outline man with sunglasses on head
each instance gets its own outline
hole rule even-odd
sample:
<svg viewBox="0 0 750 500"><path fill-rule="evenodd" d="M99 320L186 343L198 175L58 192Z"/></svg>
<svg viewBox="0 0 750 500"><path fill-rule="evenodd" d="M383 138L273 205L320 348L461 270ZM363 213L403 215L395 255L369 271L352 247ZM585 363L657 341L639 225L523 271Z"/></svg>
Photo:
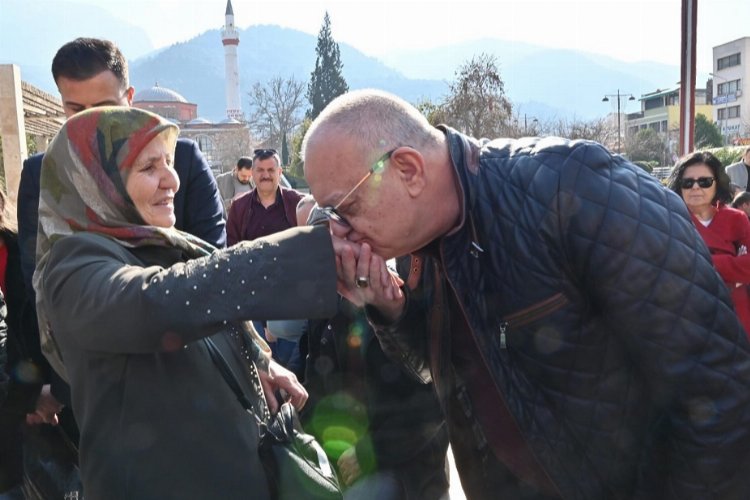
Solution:
<svg viewBox="0 0 750 500"><path fill-rule="evenodd" d="M296 209L297 205L304 195L293 189L288 189L280 185L282 171L280 157L276 149L255 149L252 158L251 176L255 187L248 192L236 197L229 208L227 218L227 241L230 246L245 240L252 240L297 226ZM266 333L265 322L255 322L256 330L269 341L275 359L285 367L301 376L302 364L296 342L283 339L275 339Z"/></svg>
<svg viewBox="0 0 750 500"><path fill-rule="evenodd" d="M680 199L639 168L595 143L551 138L500 139L480 142L447 126L432 127L413 106L388 93L364 89L339 96L311 124L303 144L306 179L322 212L335 222L330 227L337 245L339 292L355 303L363 303L385 351L425 380L432 380L448 422L451 444L464 491L469 499L627 498L746 499L750 481L750 344L733 310L727 288L712 266L711 258ZM411 253L432 256L434 279L417 298L385 270L384 259Z"/></svg>
<svg viewBox="0 0 750 500"><path fill-rule="evenodd" d="M289 189L279 186L282 172L280 157L276 149L256 149L253 153L251 171L252 180L255 187L246 193L235 198L228 212L227 221L227 242L230 246L244 240L250 240L271 234L296 226L296 207L303 194L293 189Z"/></svg>

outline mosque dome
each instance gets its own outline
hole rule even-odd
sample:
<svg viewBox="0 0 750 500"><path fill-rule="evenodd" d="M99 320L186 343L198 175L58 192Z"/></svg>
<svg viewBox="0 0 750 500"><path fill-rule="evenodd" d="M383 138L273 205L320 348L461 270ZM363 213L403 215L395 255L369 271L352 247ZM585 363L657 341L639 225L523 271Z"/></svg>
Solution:
<svg viewBox="0 0 750 500"><path fill-rule="evenodd" d="M189 121L187 124L190 125L209 124L213 123L205 118L199 117Z"/></svg>
<svg viewBox="0 0 750 500"><path fill-rule="evenodd" d="M233 118L227 118L222 120L218 123L223 124L238 124L242 123Z"/></svg>
<svg viewBox="0 0 750 500"><path fill-rule="evenodd" d="M154 87L136 93L133 99L134 102L174 102L187 103L188 101L180 94L173 90L159 86L157 82Z"/></svg>

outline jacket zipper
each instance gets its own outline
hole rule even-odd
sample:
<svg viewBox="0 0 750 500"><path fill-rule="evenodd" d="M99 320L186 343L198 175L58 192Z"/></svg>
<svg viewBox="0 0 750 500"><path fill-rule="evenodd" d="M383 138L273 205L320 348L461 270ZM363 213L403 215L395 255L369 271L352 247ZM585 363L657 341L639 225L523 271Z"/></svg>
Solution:
<svg viewBox="0 0 750 500"><path fill-rule="evenodd" d="M498 386L491 373L490 366L482 349L480 348L467 314L461 301L457 299L456 302L461 311L467 328L469 333L474 339L481 361L490 373L493 385L502 402L505 406L511 419L513 420L523 440L527 443L529 451L540 468L548 479L557 494L561 498L559 487L551 477L540 461L537 455L528 443L514 414L510 411L505 396ZM445 280L455 297L458 298L457 292L446 271L444 252L444 242L441 241L439 247L439 255ZM501 343L505 349L505 332L503 328L502 332ZM551 298L544 301L545 303L559 295L567 302L563 294L559 293ZM442 297L445 302L445 307L448 307L448 297ZM514 314L510 317L513 317L526 310ZM534 309L535 305L528 309ZM557 307L562 307L562 303ZM505 325L507 326L507 319Z"/></svg>
<svg viewBox="0 0 750 500"><path fill-rule="evenodd" d="M555 312L568 303L568 301L564 294L558 293L549 298L507 316L503 320L499 325L500 337L500 349L507 349L507 337L506 335L508 327L518 328L534 322L539 319Z"/></svg>

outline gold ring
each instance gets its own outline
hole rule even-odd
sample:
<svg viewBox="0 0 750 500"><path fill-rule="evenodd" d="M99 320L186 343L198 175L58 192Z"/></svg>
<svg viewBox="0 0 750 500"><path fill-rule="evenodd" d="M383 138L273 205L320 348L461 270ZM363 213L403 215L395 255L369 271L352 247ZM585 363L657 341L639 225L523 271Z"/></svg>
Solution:
<svg viewBox="0 0 750 500"><path fill-rule="evenodd" d="M356 287L359 288L367 288L369 285L369 277L361 276L356 278L355 283Z"/></svg>

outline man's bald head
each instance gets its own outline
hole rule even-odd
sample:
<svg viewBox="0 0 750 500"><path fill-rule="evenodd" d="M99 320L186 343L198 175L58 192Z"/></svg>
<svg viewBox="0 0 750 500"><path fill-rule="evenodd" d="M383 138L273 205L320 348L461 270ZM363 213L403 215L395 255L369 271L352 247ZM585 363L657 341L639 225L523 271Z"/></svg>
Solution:
<svg viewBox="0 0 750 500"><path fill-rule="evenodd" d="M459 212L458 189L453 175L447 143L443 132L431 126L416 108L394 95L375 90L361 90L345 94L332 101L315 120L308 131L303 144L305 176L317 203L336 215L336 222L332 227L338 231L337 235L355 243L369 243L375 253L385 258L403 255L422 247L454 225Z"/></svg>
<svg viewBox="0 0 750 500"><path fill-rule="evenodd" d="M316 147L319 142L323 142L329 147L336 147L331 141L355 141L357 146L366 154L405 145L420 149L439 143L442 134L429 124L425 117L413 106L397 96L382 91L371 89L365 89L346 93L333 100L319 115L308 130L302 145L303 155L306 155L309 147Z"/></svg>

